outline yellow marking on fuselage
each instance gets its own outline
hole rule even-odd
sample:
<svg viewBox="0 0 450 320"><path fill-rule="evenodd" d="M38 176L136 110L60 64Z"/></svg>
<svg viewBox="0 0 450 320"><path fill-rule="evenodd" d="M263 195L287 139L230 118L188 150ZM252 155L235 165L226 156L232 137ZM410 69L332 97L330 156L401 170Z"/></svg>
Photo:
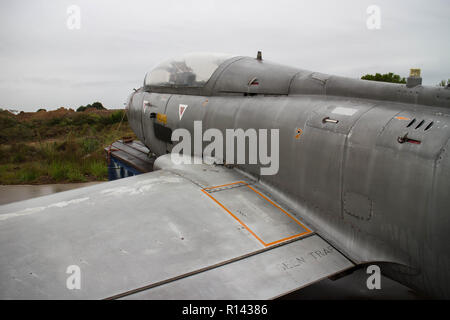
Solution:
<svg viewBox="0 0 450 320"><path fill-rule="evenodd" d="M164 114L157 113L157 117L156 117L158 121L163 122L161 123L167 124L167 116L168 115Z"/></svg>

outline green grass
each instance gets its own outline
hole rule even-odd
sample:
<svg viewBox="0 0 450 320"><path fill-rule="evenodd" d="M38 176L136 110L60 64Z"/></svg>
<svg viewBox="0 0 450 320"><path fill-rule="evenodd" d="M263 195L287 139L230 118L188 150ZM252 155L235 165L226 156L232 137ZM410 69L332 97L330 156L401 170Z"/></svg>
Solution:
<svg viewBox="0 0 450 320"><path fill-rule="evenodd" d="M107 179L107 169L106 156L103 148L124 136L135 136L125 120L117 131L118 125L124 114L120 111L107 115L77 113L76 117L40 121L34 120L26 122L18 122L13 119L3 119L0 112L0 125L6 123L17 135L11 136L4 128L0 129L0 179L0 184L32 184L101 181Z"/></svg>
<svg viewBox="0 0 450 320"><path fill-rule="evenodd" d="M103 179L103 178L107 177L107 170L106 161L91 161L87 166L87 173L99 179Z"/></svg>
<svg viewBox="0 0 450 320"><path fill-rule="evenodd" d="M42 171L36 166L35 166L31 165L33 166L28 166L26 167L22 170L20 172L19 178L21 182L25 183L29 183L35 181L42 173Z"/></svg>

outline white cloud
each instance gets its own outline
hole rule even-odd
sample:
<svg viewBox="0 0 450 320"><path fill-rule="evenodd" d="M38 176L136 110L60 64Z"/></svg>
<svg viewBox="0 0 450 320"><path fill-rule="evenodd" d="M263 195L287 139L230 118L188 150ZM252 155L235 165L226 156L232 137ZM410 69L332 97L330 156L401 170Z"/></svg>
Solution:
<svg viewBox="0 0 450 320"><path fill-rule="evenodd" d="M239 1L187 0L151 1L87 0L81 1L1 0L0 8L0 107L15 107L24 110L35 110L42 106L48 109L65 106L74 108L95 101L101 101L108 107L121 107L132 88L140 86L146 72L157 63L171 56L194 51L213 51L255 56L257 50L262 50L265 59L301 68L358 78L365 73L393 71L407 77L409 68L418 67L422 69L424 84L433 85L450 76L448 31L450 27L450 2L443 0L422 1L418 0L391 1L387 0L373 1L360 0L348 1L307 1L291 0L273 1L253 0ZM366 30L366 9L371 3L381 7L381 30ZM66 28L67 6L77 4L81 9L81 29L71 31Z"/></svg>

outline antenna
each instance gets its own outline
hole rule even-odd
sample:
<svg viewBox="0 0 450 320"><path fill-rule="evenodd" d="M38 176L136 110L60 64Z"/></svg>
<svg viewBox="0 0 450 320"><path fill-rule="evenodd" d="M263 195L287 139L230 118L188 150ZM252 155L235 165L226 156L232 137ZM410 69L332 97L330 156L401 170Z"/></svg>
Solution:
<svg viewBox="0 0 450 320"><path fill-rule="evenodd" d="M260 51L257 52L257 57L255 58L259 61L262 61L262 52Z"/></svg>

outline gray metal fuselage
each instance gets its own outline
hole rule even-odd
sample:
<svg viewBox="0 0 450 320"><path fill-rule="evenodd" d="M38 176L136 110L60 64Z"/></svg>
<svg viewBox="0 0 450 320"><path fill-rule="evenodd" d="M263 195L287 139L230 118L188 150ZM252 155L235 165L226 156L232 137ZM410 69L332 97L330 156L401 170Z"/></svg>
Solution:
<svg viewBox="0 0 450 320"><path fill-rule="evenodd" d="M450 90L418 86L413 88L397 85L342 78L272 64L254 59L238 57L223 63L215 72L204 88L171 88L143 87L131 96L128 108L128 116L131 127L137 135L156 155L169 153L174 146L155 132L163 127L169 133L176 128L185 128L193 134L193 121L202 120L203 129L216 128L225 133L225 129L280 129L279 170L276 175L260 175L260 165L237 165L241 170L257 178L271 190L273 196L313 227L322 236L357 264L378 263L385 274L430 296L449 298L450 294L450 152ZM179 104L189 105L183 116L179 119ZM152 114L167 115L166 124L154 118ZM337 107L355 111L352 115L336 112ZM258 78L258 86L249 86L249 80ZM337 122L325 122L326 117Z"/></svg>

